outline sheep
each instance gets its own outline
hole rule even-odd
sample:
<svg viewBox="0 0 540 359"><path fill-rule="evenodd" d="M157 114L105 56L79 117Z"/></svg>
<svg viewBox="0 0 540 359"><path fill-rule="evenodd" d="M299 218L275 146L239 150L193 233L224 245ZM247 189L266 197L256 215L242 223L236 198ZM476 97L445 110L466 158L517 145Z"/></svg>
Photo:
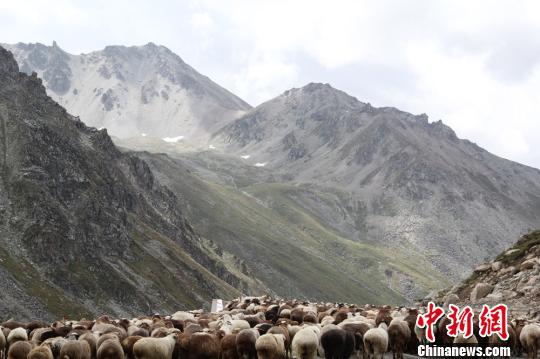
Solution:
<svg viewBox="0 0 540 359"><path fill-rule="evenodd" d="M9 347L7 358L8 359L26 359L28 355L32 349L32 345L30 342L26 341L14 341Z"/></svg>
<svg viewBox="0 0 540 359"><path fill-rule="evenodd" d="M51 348L54 358L58 358L61 349L64 344L68 342L68 340L64 338L56 337L54 338L50 338L44 341L43 341L41 345L47 345Z"/></svg>
<svg viewBox="0 0 540 359"><path fill-rule="evenodd" d="M375 325L378 327L381 322L387 323L386 324L386 326L389 326L392 319L390 312L390 308L388 307L381 307L379 310L375 319Z"/></svg>
<svg viewBox="0 0 540 359"><path fill-rule="evenodd" d="M0 324L3 328L6 328L12 330L18 328L24 328L26 327L24 323L15 321L13 320L9 320Z"/></svg>
<svg viewBox="0 0 540 359"><path fill-rule="evenodd" d="M195 320L195 316L191 313L182 311L178 311L171 316L171 319L181 321L191 320Z"/></svg>
<svg viewBox="0 0 540 359"><path fill-rule="evenodd" d="M355 347L355 338L353 333L340 328L336 326L336 327L323 332L320 339L321 345L324 350L324 354L326 359L334 359L349 358L354 351Z"/></svg>
<svg viewBox="0 0 540 359"><path fill-rule="evenodd" d="M393 359L403 359L403 353L406 348L411 336L411 332L409 326L407 322L403 320L398 318L394 318L391 322L388 328L388 333L389 341L393 355Z"/></svg>
<svg viewBox="0 0 540 359"><path fill-rule="evenodd" d="M408 342L406 351L410 353L416 353L419 342L417 335L415 335L415 331L416 323L418 315L418 309L414 308L410 308L407 315L404 317L404 321L406 321L409 327L411 333L410 338Z"/></svg>
<svg viewBox="0 0 540 359"><path fill-rule="evenodd" d="M70 340L63 345L60 351L60 356L59 354L60 359L91 359L91 350L90 346L87 341Z"/></svg>
<svg viewBox="0 0 540 359"><path fill-rule="evenodd" d="M136 342L143 338L144 337L138 336L128 336L128 337L124 339L121 343L124 353L127 359L135 359L135 356L133 352L133 347Z"/></svg>
<svg viewBox="0 0 540 359"><path fill-rule="evenodd" d="M333 316L326 316L322 318L320 322L321 326L324 327L330 324L334 324L334 320L335 320Z"/></svg>
<svg viewBox="0 0 540 359"><path fill-rule="evenodd" d="M52 328L48 327L46 328L38 328L32 331L30 336L31 340L39 343L43 342L42 336L46 333L54 332L54 330Z"/></svg>
<svg viewBox="0 0 540 359"><path fill-rule="evenodd" d="M236 334L226 334L221 341L221 359L238 359L238 356L236 346Z"/></svg>
<svg viewBox="0 0 540 359"><path fill-rule="evenodd" d="M284 340L284 344L287 356L290 353L291 349L291 338L286 324L280 324L282 325L275 326L269 329L267 333L272 334L283 335Z"/></svg>
<svg viewBox="0 0 540 359"><path fill-rule="evenodd" d="M292 343L292 348L293 358L304 359L313 359L316 357L319 340L318 333L313 326L309 326L299 330L294 336Z"/></svg>
<svg viewBox="0 0 540 359"><path fill-rule="evenodd" d="M21 327L18 327L11 330L7 338L7 344L9 348L13 343L20 341L28 341L28 335L25 329Z"/></svg>
<svg viewBox="0 0 540 359"><path fill-rule="evenodd" d="M174 333L162 338L150 338L152 337L142 338L134 343L133 347L133 353L137 359L171 359L173 352L175 348L178 337L177 333Z"/></svg>
<svg viewBox="0 0 540 359"><path fill-rule="evenodd" d="M364 335L363 342L364 340L364 351L367 358L372 359L382 359L385 353L388 349L388 344L389 340L386 323L382 321L377 328L373 328L368 330Z"/></svg>
<svg viewBox="0 0 540 359"><path fill-rule="evenodd" d="M237 334L236 341L236 345L238 356L242 359L253 359L257 357L255 346L256 341L259 336L259 332L254 329L243 329Z"/></svg>
<svg viewBox="0 0 540 359"><path fill-rule="evenodd" d="M258 330L260 335L263 335L267 333L273 326L272 324L268 323L262 323L255 326L254 329Z"/></svg>
<svg viewBox="0 0 540 359"><path fill-rule="evenodd" d="M51 348L47 345L41 345L37 347L36 347L31 350L27 356L27 359L54 359L53 354Z"/></svg>
<svg viewBox="0 0 540 359"><path fill-rule="evenodd" d="M220 326L220 330L223 330L226 334L239 333L241 330L246 329L250 329L251 327L249 323L247 321L239 319L231 319L230 317L226 319L224 319L224 323Z"/></svg>
<svg viewBox="0 0 540 359"><path fill-rule="evenodd" d="M338 311L335 315L335 319L333 323L337 325L343 321L348 318L348 314L347 313L342 311Z"/></svg>
<svg viewBox="0 0 540 359"><path fill-rule="evenodd" d="M300 308L294 308L293 310L292 308L290 315L290 319L297 322L297 323L302 324L304 320L304 313L302 309Z"/></svg>
<svg viewBox="0 0 540 359"><path fill-rule="evenodd" d="M361 321L353 322L344 321L337 326L354 334L355 340L355 350L359 358L361 352L363 352L363 339L364 335L372 326L369 324Z"/></svg>
<svg viewBox="0 0 540 359"><path fill-rule="evenodd" d="M465 338L462 333L458 333L456 337L453 340L454 347L455 346L462 346L467 347L474 346L478 346L478 341L477 337L473 334L469 337Z"/></svg>
<svg viewBox="0 0 540 359"><path fill-rule="evenodd" d="M507 325L507 329L508 333L509 336L507 340L503 340L496 334L491 335L488 340L488 343L490 347L508 347L512 348L510 349L512 353L515 351L517 338L514 329L511 325Z"/></svg>
<svg viewBox="0 0 540 359"><path fill-rule="evenodd" d="M96 358L99 359L124 359L124 354L123 349L118 338L110 338L100 343L101 344L97 347Z"/></svg>
<svg viewBox="0 0 540 359"><path fill-rule="evenodd" d="M193 334L189 339L189 354L187 359L219 359L220 346L218 338L211 334L202 332L198 332Z"/></svg>
<svg viewBox="0 0 540 359"><path fill-rule="evenodd" d="M285 338L282 334L274 334L268 333L258 338L256 342L256 350L258 359L283 359L286 357Z"/></svg>
<svg viewBox="0 0 540 359"><path fill-rule="evenodd" d="M527 353L527 358L533 359L537 359L537 352L540 347L540 324L526 324L522 329L519 338L520 343Z"/></svg>
<svg viewBox="0 0 540 359"><path fill-rule="evenodd" d="M88 332L81 334L78 339L78 340L82 341L86 341L89 344L91 352L91 357L94 358L96 357L97 347L97 340L96 336L92 333L91 332Z"/></svg>
<svg viewBox="0 0 540 359"><path fill-rule="evenodd" d="M3 358L3 354L7 344L6 336L4 334L3 330L0 330L0 358Z"/></svg>
<svg viewBox="0 0 540 359"><path fill-rule="evenodd" d="M515 351L517 356L521 356L523 349L523 348L520 341L520 337L521 331L523 328L527 323L525 319L520 318L515 320L514 327L515 332L516 336L516 346Z"/></svg>

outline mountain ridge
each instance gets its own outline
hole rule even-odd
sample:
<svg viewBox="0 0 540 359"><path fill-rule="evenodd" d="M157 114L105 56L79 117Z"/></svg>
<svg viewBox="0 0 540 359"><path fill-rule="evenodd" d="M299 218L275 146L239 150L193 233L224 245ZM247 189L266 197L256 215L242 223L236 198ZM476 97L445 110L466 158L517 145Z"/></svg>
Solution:
<svg viewBox="0 0 540 359"><path fill-rule="evenodd" d="M176 54L163 46L150 43L140 46L132 46L110 45L101 50L75 55L67 53L54 42L52 46L19 43L14 45L3 45L12 52L19 63L22 71L28 74L35 72L42 77L50 95L70 112L82 118L85 123L96 128L106 127L112 134L122 137L138 136L143 133L160 137L173 136L182 136L192 141L206 138L214 128L220 127L251 106L229 91L221 87L186 63Z"/></svg>
<svg viewBox="0 0 540 359"><path fill-rule="evenodd" d="M238 156L249 157L247 161L252 164L260 163L292 183L310 183L343 189L356 196L367 209L366 226L363 238L387 244L403 242L409 244L425 255L435 252L440 257L433 260L443 272L450 272L454 276L463 276L467 267L472 268L475 262L469 259L494 255L504 248L508 239L520 235L540 222L540 170L497 157L469 141L459 139L452 129L440 121L430 122L425 114L415 115L390 107L376 108L326 84L311 83L301 88L290 90L252 109L214 134L212 141L224 152ZM460 255L461 251L469 253L471 257Z"/></svg>

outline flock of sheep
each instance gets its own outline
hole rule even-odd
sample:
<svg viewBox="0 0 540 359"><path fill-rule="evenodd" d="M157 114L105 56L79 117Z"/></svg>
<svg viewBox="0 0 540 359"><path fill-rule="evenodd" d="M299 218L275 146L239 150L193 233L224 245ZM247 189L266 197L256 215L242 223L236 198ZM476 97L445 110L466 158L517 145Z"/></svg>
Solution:
<svg viewBox="0 0 540 359"><path fill-rule="evenodd" d="M58 321L50 325L37 321L22 323L11 320L3 323L0 333L0 347L2 358L6 355L8 359L197 359L252 359L316 358L341 359L354 357L373 358L382 358L385 352L391 351L394 358L403 358L404 351L416 354L419 343L425 343L424 333L415 326L419 310L415 309L367 306L363 307L343 304L318 304L296 301L273 300L267 297L250 297L231 301L222 312L206 313L202 311L178 312L170 316L153 315L131 319L112 320L107 316L102 316L95 320ZM496 335L489 338L474 336L468 339L447 337L440 322L436 329L436 345L488 345L511 346L517 355L524 349L530 358L535 358L540 342L540 325L518 321L509 325L510 337L507 342L501 342Z"/></svg>

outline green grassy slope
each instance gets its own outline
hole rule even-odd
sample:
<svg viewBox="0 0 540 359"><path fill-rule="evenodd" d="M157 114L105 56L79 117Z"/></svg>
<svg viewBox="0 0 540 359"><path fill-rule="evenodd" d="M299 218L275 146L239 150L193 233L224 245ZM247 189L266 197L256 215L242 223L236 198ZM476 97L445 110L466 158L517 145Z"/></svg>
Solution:
<svg viewBox="0 0 540 359"><path fill-rule="evenodd" d="M381 303L403 303L405 300L397 282L404 276L426 290L446 285L445 278L423 259L403 248L386 248L373 243L347 239L316 215L316 210L306 207L307 201L301 201L305 188L287 184L242 182L243 188L234 178L229 181L203 179L178 161L163 155L141 154L150 164L157 178L175 192L185 204L186 214L197 231L214 242L227 253L233 253L249 268L248 272L272 292L284 296L301 296L312 299ZM320 192L319 197L323 202L327 194Z"/></svg>

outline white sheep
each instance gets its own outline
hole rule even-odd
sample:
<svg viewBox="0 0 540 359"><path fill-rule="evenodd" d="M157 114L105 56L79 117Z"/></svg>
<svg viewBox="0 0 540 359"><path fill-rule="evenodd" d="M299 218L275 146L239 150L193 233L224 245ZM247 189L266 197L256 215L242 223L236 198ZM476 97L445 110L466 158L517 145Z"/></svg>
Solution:
<svg viewBox="0 0 540 359"><path fill-rule="evenodd" d="M318 331L316 326L306 326L298 331L294 336L292 343L292 348L293 358L302 359L313 359L316 357L319 341L319 336L320 332Z"/></svg>
<svg viewBox="0 0 540 359"><path fill-rule="evenodd" d="M183 311L178 311L171 316L172 320L184 321L189 320L195 320L195 316L191 313Z"/></svg>
<svg viewBox="0 0 540 359"><path fill-rule="evenodd" d="M372 328L367 331L364 335L363 342L364 340L364 349L366 354L369 359L382 359L385 353L388 349L388 344L389 340L386 323L382 322L377 328Z"/></svg>
<svg viewBox="0 0 540 359"><path fill-rule="evenodd" d="M19 327L10 331L8 335L7 340L8 347L12 345L14 343L18 341L28 341L28 337L27 332L24 328Z"/></svg>
<svg viewBox="0 0 540 359"><path fill-rule="evenodd" d="M280 359L286 357L285 338L283 334L265 334L257 339L256 343L256 347L257 355L258 359Z"/></svg>
<svg viewBox="0 0 540 359"><path fill-rule="evenodd" d="M220 330L222 330L227 334L232 334L239 333L241 330L246 329L250 329L250 326L248 322L242 319L232 319L229 315L225 315L218 324Z"/></svg>
<svg viewBox="0 0 540 359"><path fill-rule="evenodd" d="M519 339L523 347L527 353L527 358L535 359L537 356L537 352L540 347L540 325L535 323L531 324L528 324L523 327L521 331Z"/></svg>
<svg viewBox="0 0 540 359"><path fill-rule="evenodd" d="M143 338L136 342L133 347L133 353L137 359L171 359L178 337L176 333L174 333L162 338Z"/></svg>

